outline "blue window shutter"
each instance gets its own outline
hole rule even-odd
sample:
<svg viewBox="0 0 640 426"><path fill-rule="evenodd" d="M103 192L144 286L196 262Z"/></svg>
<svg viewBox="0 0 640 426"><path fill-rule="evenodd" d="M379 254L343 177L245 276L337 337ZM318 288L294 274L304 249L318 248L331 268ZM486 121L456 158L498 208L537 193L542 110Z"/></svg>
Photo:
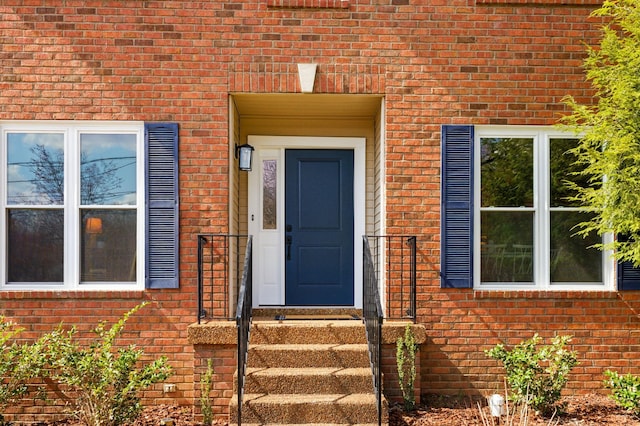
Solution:
<svg viewBox="0 0 640 426"><path fill-rule="evenodd" d="M441 194L442 204L441 219L441 288L473 288L473 282L472 274L473 268L473 150L474 130L473 126L457 125L444 125L442 129L442 154L441 165L442 171Z"/></svg>
<svg viewBox="0 0 640 426"><path fill-rule="evenodd" d="M617 278L618 290L622 291L625 290L640 290L640 268L635 268L631 262L619 262L617 266Z"/></svg>
<svg viewBox="0 0 640 426"><path fill-rule="evenodd" d="M179 240L178 218L179 214L178 183L178 125L174 123L145 123L146 159L146 252L146 289L179 288L179 260L178 256Z"/></svg>
<svg viewBox="0 0 640 426"><path fill-rule="evenodd" d="M640 290L640 268L635 268L631 262L617 262L617 272L616 276L617 280L618 290L622 291L627 290ZM627 236L622 234L617 234L617 241L625 242L629 240Z"/></svg>

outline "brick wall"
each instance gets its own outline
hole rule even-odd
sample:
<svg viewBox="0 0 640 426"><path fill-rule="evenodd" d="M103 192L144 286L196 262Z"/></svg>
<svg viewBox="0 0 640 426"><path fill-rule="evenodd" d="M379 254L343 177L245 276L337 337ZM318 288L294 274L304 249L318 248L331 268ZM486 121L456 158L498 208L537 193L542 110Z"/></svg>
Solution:
<svg viewBox="0 0 640 426"><path fill-rule="evenodd" d="M202 389L203 377L207 373L208 365L208 360L212 360L213 376L212 390L209 394L209 399L214 417L223 417L227 415L229 411L229 404L234 392L234 385L235 381L234 374L237 368L237 347L234 345L203 345L199 344L194 346L195 350L193 367L195 388L195 402L197 415L201 415Z"/></svg>
<svg viewBox="0 0 640 426"><path fill-rule="evenodd" d="M149 355L167 354L175 370L176 395L166 395L157 389L149 394L150 401L191 404L194 399L193 348L187 344L186 327L195 318L196 232L227 232L228 218L228 97L230 92L280 93L297 91L295 63L318 62L317 93L374 93L385 94L387 233L418 235L418 316L427 329L428 340L421 352L422 392L484 392L502 387L499 368L481 352L501 340L514 343L539 332L546 337L556 333L572 333L581 362L569 387L581 391L600 390L601 370L612 366L640 373L637 339L638 295L631 293L484 293L439 289L439 189L440 125L446 124L551 125L566 110L560 100L568 94L587 102L591 93L582 73L583 43L597 43L599 22L589 17L593 1L575 0L566 5L542 1L458 0L326 0L160 1L67 0L61 7L44 0L3 0L0 15L0 120L129 120L178 122L180 126L181 288L177 291L158 290L129 293L0 292L1 312L28 329L25 335L34 337L61 322L79 324L113 320L143 299L154 302L129 324L126 338L141 344Z"/></svg>
<svg viewBox="0 0 640 426"><path fill-rule="evenodd" d="M503 390L504 371L497 362L488 358L483 352L501 342L512 345L539 333L546 343L555 335L574 335L571 349L578 351L579 365L573 369L567 388L570 393L606 392L602 384L604 370L609 369L640 374L639 316L640 300L637 293L582 292L494 292L442 291L432 295L429 302L419 306L434 306L423 310L421 318L426 318L428 339L422 350L422 388L433 393L451 393L459 389L472 394L485 394Z"/></svg>

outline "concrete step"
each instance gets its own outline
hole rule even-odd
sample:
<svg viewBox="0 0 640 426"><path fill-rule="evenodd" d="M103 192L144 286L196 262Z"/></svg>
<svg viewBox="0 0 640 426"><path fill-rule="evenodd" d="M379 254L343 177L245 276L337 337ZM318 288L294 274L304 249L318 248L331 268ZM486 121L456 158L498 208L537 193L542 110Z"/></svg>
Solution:
<svg viewBox="0 0 640 426"><path fill-rule="evenodd" d="M254 320L251 330L250 339L251 345L262 344L360 344L366 343L365 329L361 320L314 320L288 321Z"/></svg>
<svg viewBox="0 0 640 426"><path fill-rule="evenodd" d="M251 368L247 370L245 385L245 393L256 394L262 393L269 394L347 394L372 393L373 389L371 372L371 368L273 368L259 369Z"/></svg>
<svg viewBox="0 0 640 426"><path fill-rule="evenodd" d="M304 424L297 423L293 424L289 424L286 426L321 426L319 425L326 426L378 426L377 423L351 424L350 423L330 424L324 423L320 424L316 423L306 423ZM242 425L245 426L278 426L282 423L267 423L263 424L257 423L249 423L243 422ZM237 426L237 423L230 423L229 426Z"/></svg>
<svg viewBox="0 0 640 426"><path fill-rule="evenodd" d="M369 359L368 348L366 344L322 344L304 345L296 344L292 345L286 344L272 345L261 344L249 346L248 367L290 367L294 368L315 367L369 367Z"/></svg>
<svg viewBox="0 0 640 426"><path fill-rule="evenodd" d="M276 314L268 309L252 321L242 412L242 424L311 424L336 425L377 424L378 417L376 397L374 393L364 323L359 319L351 319L352 313L332 310L320 311L300 311L287 309ZM230 424L237 424L237 387L234 386L234 393L230 405ZM387 402L383 399L383 424L388 422Z"/></svg>
<svg viewBox="0 0 640 426"><path fill-rule="evenodd" d="M362 309L348 308L312 308L306 307L302 308L280 307L272 307L268 308L255 308L251 311L254 319L279 319L283 320L318 319L346 319L355 317L362 318L363 314Z"/></svg>
<svg viewBox="0 0 640 426"><path fill-rule="evenodd" d="M375 396L371 394L316 394L308 395L292 394L277 394L273 395L261 394L245 394L242 415L242 423L273 424L350 424L377 423L377 405ZM237 423L237 400L233 399L230 405L230 423ZM387 412L387 408L383 406L383 413ZM383 418L383 422L388 422L387 418Z"/></svg>

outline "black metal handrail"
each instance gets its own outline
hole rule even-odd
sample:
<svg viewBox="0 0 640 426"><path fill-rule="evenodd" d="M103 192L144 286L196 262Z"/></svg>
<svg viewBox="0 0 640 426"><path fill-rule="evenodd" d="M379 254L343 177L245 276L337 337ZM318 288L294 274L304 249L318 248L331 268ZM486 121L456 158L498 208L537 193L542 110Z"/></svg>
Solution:
<svg viewBox="0 0 640 426"><path fill-rule="evenodd" d="M248 238L245 254L245 260L235 317L237 330L237 361L238 365L237 370L238 390L237 394L238 400L238 425L242 425L242 405L244 392L245 376L252 317L252 238Z"/></svg>
<svg viewBox="0 0 640 426"><path fill-rule="evenodd" d="M197 234L198 245L197 250L198 261L197 278L198 295L197 320L199 324L202 319L232 319L233 317L230 307L235 305L239 293L243 270L246 265L246 258L242 259L243 247L250 238L246 235L210 234Z"/></svg>
<svg viewBox="0 0 640 426"><path fill-rule="evenodd" d="M373 385L376 396L378 416L378 425L382 424L382 376L381 369L382 335L383 312L379 292L379 283L375 266L372 256L368 238L364 235L363 240L363 312L369 351L370 363L373 375Z"/></svg>
<svg viewBox="0 0 640 426"><path fill-rule="evenodd" d="M404 235L367 236L371 249L373 266L378 278L385 277L385 318L392 319L416 321L416 311L417 249L417 237Z"/></svg>

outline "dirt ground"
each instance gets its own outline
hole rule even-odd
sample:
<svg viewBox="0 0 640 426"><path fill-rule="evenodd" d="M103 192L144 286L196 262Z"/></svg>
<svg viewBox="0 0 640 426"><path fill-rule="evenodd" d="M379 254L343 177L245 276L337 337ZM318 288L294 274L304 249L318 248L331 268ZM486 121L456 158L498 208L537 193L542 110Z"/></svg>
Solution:
<svg viewBox="0 0 640 426"><path fill-rule="evenodd" d="M530 412L528 418L522 421L517 416L510 419L502 418L501 420L491 418L489 409L485 401L481 401L489 425L522 426L541 426L558 425L591 426L601 425L612 426L640 426L640 420L620 408L607 396L599 395L586 395L582 396L566 397L561 401L567 406L564 413L552 419L539 417ZM389 425L398 426L483 426L483 422L478 408L477 401L458 397L436 396L429 396L420 408L410 413L406 413L398 406L391 407Z"/></svg>
<svg viewBox="0 0 640 426"><path fill-rule="evenodd" d="M531 412L527 421L523 422L516 418L508 423L504 419L492 421L490 417L488 425L501 426L548 426L552 425L575 426L640 426L640 420L620 408L606 396L600 395L585 395L583 396L566 397L562 400L566 405L566 412L554 419L540 418ZM476 402L466 398L441 396L428 396L422 405L412 412L406 414L400 405L390 406L389 426L484 426ZM137 421L132 426L149 426L172 425L164 419L171 419L173 426L192 426L201 424L194 421L191 408L170 406L159 406L155 407L147 407ZM75 422L67 421L57 422L52 426L81 426ZM489 417L489 409L484 402L483 407L485 414ZM222 421L215 424L221 426L228 424Z"/></svg>
<svg viewBox="0 0 640 426"><path fill-rule="evenodd" d="M510 425L515 426L546 426L550 425L593 426L640 426L640 420L617 406L611 399L603 395L586 395L563 398L566 405L566 412L554 419L539 418L531 412L527 422L521 422L517 418ZM392 405L390 409L389 426L483 426L476 401L464 398L445 396L429 396L419 408L410 413L405 413L400 405ZM143 414L133 426L158 426L163 418L172 418L176 426L196 425L189 409L166 407L147 408ZM495 421L494 425L508 425L503 417L501 422ZM484 402L483 410L489 418L489 409ZM222 421L219 425L225 425Z"/></svg>

